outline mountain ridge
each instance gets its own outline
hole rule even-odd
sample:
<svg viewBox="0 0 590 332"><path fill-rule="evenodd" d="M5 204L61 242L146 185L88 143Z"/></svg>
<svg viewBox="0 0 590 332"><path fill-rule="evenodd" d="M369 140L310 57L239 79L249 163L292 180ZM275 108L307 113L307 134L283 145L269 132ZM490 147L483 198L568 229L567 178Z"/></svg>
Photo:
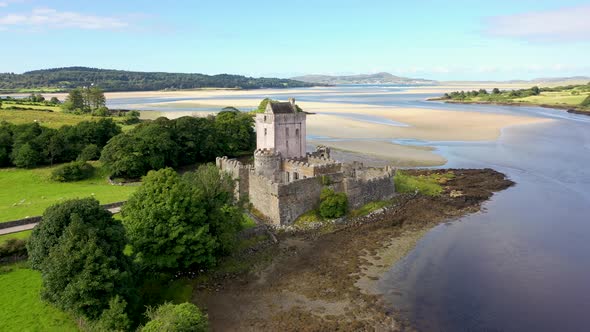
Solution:
<svg viewBox="0 0 590 332"><path fill-rule="evenodd" d="M434 85L438 84L438 81L419 78L411 78L398 76L385 72L378 72L380 73L368 74L344 75L320 75L316 74L291 77L291 79L308 83L325 84L388 84L411 85Z"/></svg>

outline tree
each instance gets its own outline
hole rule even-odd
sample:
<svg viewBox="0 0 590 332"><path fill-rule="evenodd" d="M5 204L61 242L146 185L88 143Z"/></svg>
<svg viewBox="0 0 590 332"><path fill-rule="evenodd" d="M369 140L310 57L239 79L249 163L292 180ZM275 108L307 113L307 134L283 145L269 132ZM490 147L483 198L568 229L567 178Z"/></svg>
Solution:
<svg viewBox="0 0 590 332"><path fill-rule="evenodd" d="M106 107L106 99L103 91L100 87L95 86L85 89L84 93L87 106L92 110L96 110L102 107Z"/></svg>
<svg viewBox="0 0 590 332"><path fill-rule="evenodd" d="M13 143L13 125L7 122L3 121L0 124L0 167L9 166L11 162L10 157L12 149Z"/></svg>
<svg viewBox="0 0 590 332"><path fill-rule="evenodd" d="M190 303L184 303L176 305L169 303L165 303L155 310L152 308L148 308L146 315L150 321L140 330L143 332L158 332L162 331L171 332L203 332L208 330L208 325L207 316L202 313L196 306Z"/></svg>
<svg viewBox="0 0 590 332"><path fill-rule="evenodd" d="M120 135L112 139L103 149L101 156L101 160L112 175L128 178L138 178L144 175L150 170L155 170L163 168L167 166L177 166L178 158L178 146L172 139L172 129L168 123L155 121L150 123L141 124L128 133Z"/></svg>
<svg viewBox="0 0 590 332"><path fill-rule="evenodd" d="M96 144L88 144L80 153L77 158L78 161L86 161L97 160L101 157L100 156L101 151Z"/></svg>
<svg viewBox="0 0 590 332"><path fill-rule="evenodd" d="M254 119L248 114L237 111L221 111L215 118L215 126L217 135L222 149L221 154L223 155L234 156L241 152L249 152L254 150L256 143L256 139L253 127Z"/></svg>
<svg viewBox="0 0 590 332"><path fill-rule="evenodd" d="M50 103L56 105L60 104L61 103L59 99L57 97L53 97L50 99Z"/></svg>
<svg viewBox="0 0 590 332"><path fill-rule="evenodd" d="M500 90L498 88L494 88L492 91L492 95L493 94L495 95L500 94Z"/></svg>
<svg viewBox="0 0 590 332"><path fill-rule="evenodd" d="M109 307L103 311L100 317L96 322L91 330L91 331L104 332L110 331L122 332L129 331L132 324L126 312L127 302L121 298L117 295L109 301Z"/></svg>
<svg viewBox="0 0 590 332"><path fill-rule="evenodd" d="M38 165L39 162L41 162L41 155L38 151L34 149L30 143L26 143L13 150L12 155L12 161L15 166L22 168L32 168Z"/></svg>
<svg viewBox="0 0 590 332"><path fill-rule="evenodd" d="M91 198L66 201L52 206L47 209L40 224L35 227L28 244L28 248L31 267L40 270L43 282L41 293L42 298L63 310L95 320L109 307L109 301L119 295L125 300L135 299L130 258L122 253L127 242L124 229L120 222L113 219L111 214L100 206L97 200Z"/></svg>
<svg viewBox="0 0 590 332"><path fill-rule="evenodd" d="M584 99L580 105L580 106L585 107L590 107L590 95L588 96Z"/></svg>
<svg viewBox="0 0 590 332"><path fill-rule="evenodd" d="M538 86L535 86L531 88L531 91L533 95L539 95L541 92Z"/></svg>
<svg viewBox="0 0 590 332"><path fill-rule="evenodd" d="M195 173L190 172L181 177L173 170L168 168L157 171L150 171L143 181L141 186L129 199L122 211L124 223L128 231L130 241L139 260L143 266L152 270L172 270L209 267L216 262L216 257L226 252L231 248L235 240L235 235L239 229L242 216L238 208L232 205L233 195L233 183L227 175L222 176L214 165L200 167Z"/></svg>
<svg viewBox="0 0 590 332"><path fill-rule="evenodd" d="M347 211L348 205L346 194L342 193L335 193L332 189L324 188L321 193L320 198L320 215L324 218L337 218L341 217L345 215Z"/></svg>
<svg viewBox="0 0 590 332"><path fill-rule="evenodd" d="M81 88L77 88L72 90L71 90L66 98L65 102L63 104L63 109L67 111L75 111L77 110L84 111L85 105L84 94Z"/></svg>

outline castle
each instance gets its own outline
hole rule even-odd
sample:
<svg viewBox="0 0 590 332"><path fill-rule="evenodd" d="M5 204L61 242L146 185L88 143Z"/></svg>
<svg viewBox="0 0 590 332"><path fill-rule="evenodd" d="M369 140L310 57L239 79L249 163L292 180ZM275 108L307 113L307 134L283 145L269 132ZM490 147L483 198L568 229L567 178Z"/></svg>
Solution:
<svg viewBox="0 0 590 332"><path fill-rule="evenodd" d="M394 171L391 167L379 168L365 167L360 162L342 163L330 158L330 150L326 147L318 147L315 152L306 153L306 113L299 110L293 98L287 102L268 102L264 113L256 114L255 125L257 141L257 148L254 154L254 165L246 165L236 160L223 157L216 159L216 164L219 169L230 174L236 182L236 198L247 198L254 208L266 216L269 222L276 225L289 225L306 212L319 206L321 190L327 186L337 192L344 192L347 196L349 208L356 209L372 201L390 199L395 193L393 180Z"/></svg>

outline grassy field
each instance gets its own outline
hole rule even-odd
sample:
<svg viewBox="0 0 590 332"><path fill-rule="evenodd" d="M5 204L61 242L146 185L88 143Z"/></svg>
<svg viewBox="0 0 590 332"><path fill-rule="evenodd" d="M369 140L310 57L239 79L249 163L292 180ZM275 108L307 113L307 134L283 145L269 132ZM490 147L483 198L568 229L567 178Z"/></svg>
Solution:
<svg viewBox="0 0 590 332"><path fill-rule="evenodd" d="M48 206L67 199L92 196L96 198L103 204L126 200L137 187L129 186L112 186L106 180L106 171L100 167L99 162L94 162L96 169L94 176L88 180L66 183L50 181L50 174L56 166L33 169L18 169L14 168L0 169L0 222L18 219L29 216L41 215Z"/></svg>
<svg viewBox="0 0 590 332"><path fill-rule="evenodd" d="M32 231L30 229L29 231L25 231L14 233L2 235L0 235L0 245L10 239L22 239L29 238L31 234Z"/></svg>
<svg viewBox="0 0 590 332"><path fill-rule="evenodd" d="M97 121L103 118L101 117L94 117L90 115L79 115L62 112L59 107L54 107L31 105L14 105L4 102L0 110L0 122L5 121L16 124L24 124L26 123L37 122L41 125L56 129L65 125L74 125L83 121ZM52 112L29 110L10 110L5 108L10 106L16 106L28 108L51 109L55 110ZM136 125L123 125L124 117L113 117L112 120L120 124L124 132L134 127Z"/></svg>
<svg viewBox="0 0 590 332"><path fill-rule="evenodd" d="M515 99L513 100L518 102L520 101L528 103L538 104L553 105L561 105L576 106L580 104L586 98L588 94L584 94L574 95L568 92L543 92L537 96L531 96L523 98Z"/></svg>
<svg viewBox="0 0 590 332"><path fill-rule="evenodd" d="M0 331L79 331L73 318L67 314L41 301L39 294L41 286L41 277L40 273L27 268L22 263L16 265L0 266L0 310ZM5 271L7 269L12 271Z"/></svg>

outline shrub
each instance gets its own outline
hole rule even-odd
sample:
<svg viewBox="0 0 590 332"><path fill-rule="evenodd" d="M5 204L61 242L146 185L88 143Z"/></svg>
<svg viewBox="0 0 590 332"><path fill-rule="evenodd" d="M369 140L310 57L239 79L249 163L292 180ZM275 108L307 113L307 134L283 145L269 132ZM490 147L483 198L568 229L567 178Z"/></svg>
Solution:
<svg viewBox="0 0 590 332"><path fill-rule="evenodd" d="M590 95L586 97L584 101L580 104L580 106L585 107L590 107Z"/></svg>
<svg viewBox="0 0 590 332"><path fill-rule="evenodd" d="M337 218L341 217L345 215L347 211L348 205L346 194L342 193L335 193L332 189L324 188L321 193L320 198L320 215L324 218Z"/></svg>
<svg viewBox="0 0 590 332"><path fill-rule="evenodd" d="M106 107L102 106L92 111L92 116L105 117L109 116L109 109Z"/></svg>
<svg viewBox="0 0 590 332"><path fill-rule="evenodd" d="M64 182L79 181L91 177L94 169L93 166L84 161L76 161L61 166L55 169L52 173L51 179L55 181Z"/></svg>
<svg viewBox="0 0 590 332"><path fill-rule="evenodd" d="M23 239L7 239L4 243L0 244L0 262L5 261L13 260L17 260L21 258L25 258L27 256L27 252L26 245L27 241Z"/></svg>
<svg viewBox="0 0 590 332"><path fill-rule="evenodd" d="M157 332L161 331L174 332L200 332L208 330L208 324L207 317L194 305L190 303L184 303L176 305L170 303L166 303L153 310L152 308L148 308L146 315L150 320L141 330L143 332Z"/></svg>

